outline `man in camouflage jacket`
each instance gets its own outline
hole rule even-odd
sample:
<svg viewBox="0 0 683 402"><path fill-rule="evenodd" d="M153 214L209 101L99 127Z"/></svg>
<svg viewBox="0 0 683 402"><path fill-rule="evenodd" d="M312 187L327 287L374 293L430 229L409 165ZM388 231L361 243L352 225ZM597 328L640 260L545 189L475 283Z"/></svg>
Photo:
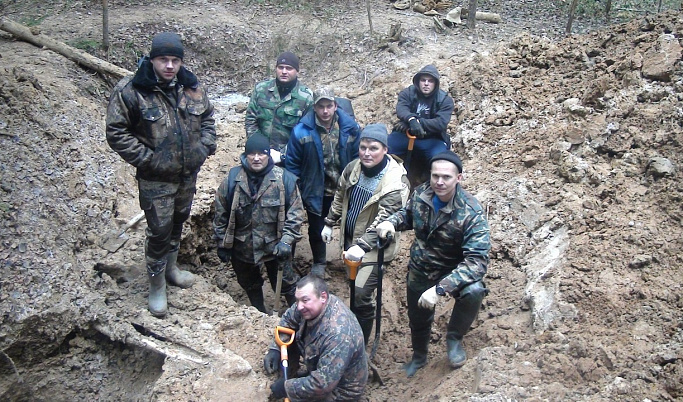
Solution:
<svg viewBox="0 0 683 402"><path fill-rule="evenodd" d="M295 284L298 279L291 265L284 263L291 259L291 248L301 237L300 229L304 218L304 209L294 175L281 168L274 165L268 154L269 146L268 139L260 134L256 134L247 140L245 151L241 156L241 166L233 167L217 189L215 201L214 233L218 246L218 256L226 264L230 259L239 284L245 290L252 305L262 312L266 312L262 288L263 282L260 269L265 266L271 286L275 290L277 283L278 264L283 264L282 292L290 305L294 303Z"/></svg>
<svg viewBox="0 0 683 402"><path fill-rule="evenodd" d="M310 89L298 81L299 60L297 56L290 52L284 52L278 56L276 63L276 78L257 83L253 91L246 111L245 122L247 138L259 132L270 140L271 156L277 165L284 160L286 146L293 128L313 102L313 95Z"/></svg>
<svg viewBox="0 0 683 402"><path fill-rule="evenodd" d="M383 238L390 232L414 229L415 238L410 251L409 271L407 278L407 300L413 350L412 360L403 367L409 377L427 363L427 351L434 314L434 308L439 296L452 295L456 300L447 329L447 346L449 362L455 368L462 366L466 360L466 354L462 344L462 339L476 318L483 299L488 291L483 282L489 262L490 238L488 223L478 201L458 184L462 179L462 163L459 157L450 150L436 155L431 160L431 178L429 183L425 183L416 188L405 207L377 226L379 236Z"/></svg>
<svg viewBox="0 0 683 402"><path fill-rule="evenodd" d="M145 248L146 264L150 282L149 309L154 316L163 317L167 314L166 280L171 284L184 288L192 286L195 277L189 272L179 270L176 265L183 224L189 217L196 186L197 174L207 157L216 151L216 136L212 106L205 90L199 83L196 76L182 65L184 53L180 37L174 33L163 32L153 38L149 59L144 58L133 77L123 78L113 90L109 102L106 119L106 136L108 143L124 160L137 168L140 207L144 210L147 224Z"/></svg>
<svg viewBox="0 0 683 402"><path fill-rule="evenodd" d="M299 355L303 357L308 374L302 377L285 380L281 378L270 386L275 398L289 398L293 401L309 401L313 400L328 401L359 401L364 392L368 376L368 364L361 329L355 317L342 300L328 293L326 284L323 279L314 275L307 275L297 283L296 292L297 303L289 308L281 318L279 326L295 330L295 341L289 348L289 361L292 373L296 373L299 363ZM271 374L276 372L280 366L280 350L276 343L272 342L264 360L265 371Z"/></svg>

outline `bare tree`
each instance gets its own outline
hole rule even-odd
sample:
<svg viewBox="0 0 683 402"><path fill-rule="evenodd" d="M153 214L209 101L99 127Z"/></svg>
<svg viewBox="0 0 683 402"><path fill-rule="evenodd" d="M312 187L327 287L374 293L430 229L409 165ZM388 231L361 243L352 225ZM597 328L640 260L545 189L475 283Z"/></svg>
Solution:
<svg viewBox="0 0 683 402"><path fill-rule="evenodd" d="M610 0L606 0L605 11L605 17L607 21L610 21L611 3L613 2Z"/></svg>
<svg viewBox="0 0 683 402"><path fill-rule="evenodd" d="M370 0L366 0L366 6L369 24L371 38L374 34L373 33L373 26L372 22L371 13Z"/></svg>
<svg viewBox="0 0 683 402"><path fill-rule="evenodd" d="M103 14L103 22L102 20L103 28L103 37L102 46L108 56L108 53L110 44L109 41L108 16L108 0L102 0Z"/></svg>
<svg viewBox="0 0 683 402"><path fill-rule="evenodd" d="M477 0L470 0L469 2L467 27L470 29L474 29L475 27L476 14L477 4Z"/></svg>
<svg viewBox="0 0 683 402"><path fill-rule="evenodd" d="M565 34L568 35L571 33L571 29L573 22L576 8L578 0L572 0L572 2L570 6L568 22L566 27Z"/></svg>

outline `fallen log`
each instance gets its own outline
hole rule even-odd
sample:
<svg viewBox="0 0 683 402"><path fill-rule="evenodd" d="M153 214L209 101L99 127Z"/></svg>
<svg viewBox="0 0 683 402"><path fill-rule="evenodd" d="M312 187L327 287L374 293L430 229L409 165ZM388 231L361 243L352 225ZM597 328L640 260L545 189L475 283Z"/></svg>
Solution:
<svg viewBox="0 0 683 402"><path fill-rule="evenodd" d="M73 61L81 65L101 73L120 78L134 74L130 71L105 61L73 47L42 34L34 34L29 27L12 21L5 18L0 18L0 29L10 33L19 39L37 46L46 48L56 52Z"/></svg>

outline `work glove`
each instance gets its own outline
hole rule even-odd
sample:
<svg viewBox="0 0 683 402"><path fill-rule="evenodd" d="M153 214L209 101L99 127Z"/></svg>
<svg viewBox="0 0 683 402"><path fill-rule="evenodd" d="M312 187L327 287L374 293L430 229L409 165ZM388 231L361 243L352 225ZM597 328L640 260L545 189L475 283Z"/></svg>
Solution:
<svg viewBox="0 0 683 402"><path fill-rule="evenodd" d="M365 253L365 252L360 246L356 245L355 245L351 247L345 252L345 258L351 261L361 261Z"/></svg>
<svg viewBox="0 0 683 402"><path fill-rule="evenodd" d="M281 153L278 151L274 149L271 149L270 152L270 156L272 159L274 164L277 164L281 162Z"/></svg>
<svg viewBox="0 0 683 402"><path fill-rule="evenodd" d="M409 126L410 134L417 137L417 138L421 139L425 137L425 132L421 125L418 118L414 118L409 121Z"/></svg>
<svg viewBox="0 0 683 402"><path fill-rule="evenodd" d="M292 254L292 250L290 245L281 241L276 245L273 254L279 258L279 259L284 260L290 258Z"/></svg>
<svg viewBox="0 0 683 402"><path fill-rule="evenodd" d="M397 132L404 133L408 130L408 127L403 121L399 120L398 122L393 125L393 131Z"/></svg>
<svg viewBox="0 0 683 402"><path fill-rule="evenodd" d="M438 299L438 296L436 292L436 285L423 292L418 301L418 306L425 309L429 309L434 310L435 306Z"/></svg>
<svg viewBox="0 0 683 402"><path fill-rule="evenodd" d="M325 225L321 233L322 240L326 243L330 243L332 239L332 227Z"/></svg>
<svg viewBox="0 0 683 402"><path fill-rule="evenodd" d="M285 381L284 377L281 377L273 383L271 384L270 389L271 387L272 396L277 399L282 399L287 397L287 395L285 387Z"/></svg>
<svg viewBox="0 0 683 402"><path fill-rule="evenodd" d="M395 229L393 224L388 221L384 221L377 225L376 230L378 235L381 239L385 239L389 236L393 237L395 233Z"/></svg>
<svg viewBox="0 0 683 402"><path fill-rule="evenodd" d="M273 374L278 371L280 362L280 352L273 349L269 349L264 359L264 370L269 374Z"/></svg>
<svg viewBox="0 0 683 402"><path fill-rule="evenodd" d="M232 253L232 249L225 248L219 247L217 250L217 254L219 258L223 263L227 263L230 261Z"/></svg>

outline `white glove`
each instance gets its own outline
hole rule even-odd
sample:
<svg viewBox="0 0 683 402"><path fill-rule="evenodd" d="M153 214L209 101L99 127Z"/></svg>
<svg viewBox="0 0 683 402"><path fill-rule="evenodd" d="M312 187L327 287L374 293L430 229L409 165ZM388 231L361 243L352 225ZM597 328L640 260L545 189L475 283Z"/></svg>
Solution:
<svg viewBox="0 0 683 402"><path fill-rule="evenodd" d="M274 149L271 149L270 151L270 155L272 159L274 164L277 164L281 162L281 153L278 151Z"/></svg>
<svg viewBox="0 0 683 402"><path fill-rule="evenodd" d="M365 253L365 252L360 246L356 245L355 245L351 247L345 252L345 258L351 261L361 261Z"/></svg>
<svg viewBox="0 0 683 402"><path fill-rule="evenodd" d="M423 292L418 301L418 306L425 309L429 309L434 310L435 306L438 299L438 296L436 292L436 285Z"/></svg>
<svg viewBox="0 0 683 402"><path fill-rule="evenodd" d="M386 239L388 235L394 236L395 232L395 230L394 226L391 222L387 221L384 221L379 224L376 227L377 232L378 236L382 239Z"/></svg>
<svg viewBox="0 0 683 402"><path fill-rule="evenodd" d="M322 240L326 243L330 243L332 239L332 227L325 225L321 233Z"/></svg>

